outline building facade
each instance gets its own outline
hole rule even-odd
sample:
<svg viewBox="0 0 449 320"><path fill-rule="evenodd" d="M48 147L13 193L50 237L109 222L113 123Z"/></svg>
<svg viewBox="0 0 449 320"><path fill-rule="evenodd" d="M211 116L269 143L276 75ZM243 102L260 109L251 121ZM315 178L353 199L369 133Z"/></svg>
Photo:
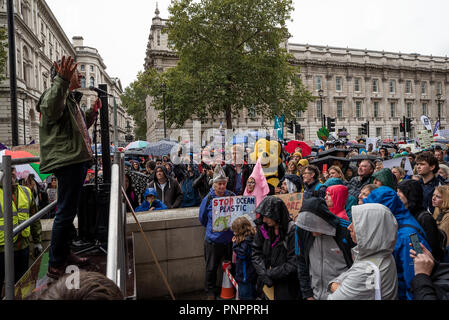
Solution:
<svg viewBox="0 0 449 320"><path fill-rule="evenodd" d="M19 145L28 144L33 140L39 144L39 115L35 107L42 93L51 85L50 70L53 62L59 60L64 56L73 56L79 64L84 63L87 69L84 73L88 82L93 75L95 86L99 83L106 83L110 93L117 97L119 134L123 142L127 119L133 125L134 123L122 107L119 96L122 92L121 84L119 79L109 77L105 71L106 67L96 49L92 48L87 49L82 44L82 38L75 36L73 44L68 38L49 7L44 0L15 0L14 4L17 82ZM9 57L6 66L6 80L0 82L0 142L8 146L12 144L11 108L9 74ZM0 25L7 27L7 9L5 0L0 0ZM81 90L85 95L83 102L88 107L93 95L87 90ZM92 64L95 68L93 73L89 69Z"/></svg>
<svg viewBox="0 0 449 320"><path fill-rule="evenodd" d="M290 62L301 67L300 76L306 88L312 93L316 100L310 103L306 111L297 113L297 122L301 127L300 136L306 141L313 141L317 139L316 133L322 125L322 116L335 118L336 130L346 129L351 140L361 136L362 123L369 122L369 136L385 139L393 139L403 137L399 127L404 117L413 118L412 131L408 136L413 137L424 128L420 119L422 115L428 115L433 125L438 118L438 104L440 104L441 130L446 127L449 114L446 107L449 82L449 61L447 57L426 56L418 54L408 54L302 44L287 43L287 49L295 58ZM145 61L145 69L154 68L161 72L177 64L177 56L168 47L167 34L163 32L166 21L159 16L158 8L152 21ZM155 110L150 96L147 100L147 141L155 141L163 138L163 122L159 117L160 111ZM274 127L274 120L258 116L252 121L246 110L233 116L233 128L252 129L270 129ZM219 127L222 120L225 124L223 115L214 122L210 120L202 123L202 130ZM192 121L187 121L183 127L192 135ZM294 135L285 130L284 138L293 139ZM170 136L171 130L167 128L167 135Z"/></svg>

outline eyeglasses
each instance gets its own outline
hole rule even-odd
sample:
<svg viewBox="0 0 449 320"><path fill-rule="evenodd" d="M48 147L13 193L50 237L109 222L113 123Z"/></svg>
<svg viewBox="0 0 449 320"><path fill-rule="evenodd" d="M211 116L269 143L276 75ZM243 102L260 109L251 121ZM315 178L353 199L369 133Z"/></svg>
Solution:
<svg viewBox="0 0 449 320"><path fill-rule="evenodd" d="M310 172L303 172L302 175L311 174L313 173Z"/></svg>
<svg viewBox="0 0 449 320"><path fill-rule="evenodd" d="M255 186L256 182L248 181L247 184L254 184Z"/></svg>

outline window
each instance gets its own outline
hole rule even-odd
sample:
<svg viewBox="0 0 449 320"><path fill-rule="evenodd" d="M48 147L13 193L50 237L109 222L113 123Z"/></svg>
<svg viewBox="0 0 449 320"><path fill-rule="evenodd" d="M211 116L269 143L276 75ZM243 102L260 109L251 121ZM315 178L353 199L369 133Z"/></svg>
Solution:
<svg viewBox="0 0 449 320"><path fill-rule="evenodd" d="M405 90L407 94L411 94L412 92L412 84L411 80L406 80L406 86Z"/></svg>
<svg viewBox="0 0 449 320"><path fill-rule="evenodd" d="M249 109L248 107L248 114L249 118L254 119L256 116L256 112L254 107L250 107Z"/></svg>
<svg viewBox="0 0 449 320"><path fill-rule="evenodd" d="M317 91L322 89L322 80L321 76L316 76L315 79L315 90L317 90Z"/></svg>
<svg viewBox="0 0 449 320"><path fill-rule="evenodd" d="M378 127L376 129L376 137L381 137L382 135L382 128Z"/></svg>
<svg viewBox="0 0 449 320"><path fill-rule="evenodd" d="M379 102L377 101L376 100L373 104L374 113L374 117L377 118L379 118Z"/></svg>
<svg viewBox="0 0 449 320"><path fill-rule="evenodd" d="M394 137L398 137L399 135L399 128L398 127L394 127L393 130L393 135Z"/></svg>
<svg viewBox="0 0 449 320"><path fill-rule="evenodd" d="M91 77L90 80L89 85L91 86L95 86L95 81L93 77Z"/></svg>
<svg viewBox="0 0 449 320"><path fill-rule="evenodd" d="M372 84L372 91L376 93L379 92L378 89L378 79L373 79Z"/></svg>
<svg viewBox="0 0 449 320"><path fill-rule="evenodd" d="M359 78L355 78L354 87L354 91L356 92L360 92L361 90L361 79Z"/></svg>
<svg viewBox="0 0 449 320"><path fill-rule="evenodd" d="M361 116L361 103L362 105L361 101L356 101L356 116L357 118L361 118L362 114Z"/></svg>
<svg viewBox="0 0 449 320"><path fill-rule="evenodd" d="M389 85L389 92L391 93L395 93L395 80L390 80Z"/></svg>
<svg viewBox="0 0 449 320"><path fill-rule="evenodd" d="M428 110L427 103L423 103L422 106L422 113L423 115L427 115Z"/></svg>
<svg viewBox="0 0 449 320"><path fill-rule="evenodd" d="M441 82L437 82L437 94L442 94L442 84Z"/></svg>
<svg viewBox="0 0 449 320"><path fill-rule="evenodd" d="M316 104L317 112L317 118L320 119L322 118L322 107L321 102L319 99Z"/></svg>
<svg viewBox="0 0 449 320"><path fill-rule="evenodd" d="M303 118L303 112L301 111L296 111L296 118Z"/></svg>
<svg viewBox="0 0 449 320"><path fill-rule="evenodd" d="M427 92L427 83L423 81L422 83L421 81L421 94L426 94Z"/></svg>
<svg viewBox="0 0 449 320"><path fill-rule="evenodd" d="M81 65L80 69L81 71L85 71L85 65Z"/></svg>
<svg viewBox="0 0 449 320"><path fill-rule="evenodd" d="M342 119L343 117L343 101L337 101L337 117L338 119Z"/></svg>
<svg viewBox="0 0 449 320"><path fill-rule="evenodd" d="M86 81L85 77L80 77L81 88L86 88Z"/></svg>
<svg viewBox="0 0 449 320"><path fill-rule="evenodd" d="M393 118L396 116L396 105L393 101L391 104L390 102L390 117Z"/></svg>
<svg viewBox="0 0 449 320"><path fill-rule="evenodd" d="M410 102L406 104L406 111L407 117L411 118L412 116L412 102L411 104Z"/></svg>
<svg viewBox="0 0 449 320"><path fill-rule="evenodd" d="M91 65L90 67L90 71L93 72L94 72L94 66Z"/></svg>
<svg viewBox="0 0 449 320"><path fill-rule="evenodd" d="M342 78L340 77L336 77L336 91L342 91Z"/></svg>

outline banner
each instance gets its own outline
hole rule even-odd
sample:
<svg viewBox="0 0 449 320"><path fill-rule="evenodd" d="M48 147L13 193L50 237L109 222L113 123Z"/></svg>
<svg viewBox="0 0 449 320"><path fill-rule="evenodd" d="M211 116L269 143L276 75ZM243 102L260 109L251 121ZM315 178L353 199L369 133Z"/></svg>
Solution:
<svg viewBox="0 0 449 320"><path fill-rule="evenodd" d="M256 203L256 198L253 196L234 196L230 197L226 197L214 198L212 201L212 232L219 232L229 230L234 220L239 217L248 214L254 221L256 217L255 213Z"/></svg>
<svg viewBox="0 0 449 320"><path fill-rule="evenodd" d="M419 144L421 149L426 149L430 148L432 143L433 143L433 136L432 131L423 130L418 133Z"/></svg>
<svg viewBox="0 0 449 320"><path fill-rule="evenodd" d="M387 160L383 161L384 168L388 168L392 169L394 167L401 167L405 170L407 175L413 175L413 170L411 166L410 162L407 156L404 156L404 157Z"/></svg>
<svg viewBox="0 0 449 320"><path fill-rule="evenodd" d="M440 122L438 119L435 124L435 129L434 127L433 135L435 136L440 126Z"/></svg>
<svg viewBox="0 0 449 320"><path fill-rule="evenodd" d="M426 129L431 131L432 129L432 127L430 121L428 117L424 115L421 116L421 121L425 127Z"/></svg>
<svg viewBox="0 0 449 320"><path fill-rule="evenodd" d="M304 193L294 193L290 194L279 194L274 196L277 197L281 199L286 205L289 211L290 217L294 220L295 220L302 206L303 194Z"/></svg>

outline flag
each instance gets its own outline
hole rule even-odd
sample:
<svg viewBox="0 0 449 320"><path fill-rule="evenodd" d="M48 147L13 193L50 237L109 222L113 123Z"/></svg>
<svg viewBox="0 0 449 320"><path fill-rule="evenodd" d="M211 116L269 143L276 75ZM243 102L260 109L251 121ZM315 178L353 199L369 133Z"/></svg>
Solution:
<svg viewBox="0 0 449 320"><path fill-rule="evenodd" d="M436 136L436 134L439 128L440 124L440 120L437 120L435 124L435 127L433 132L433 136Z"/></svg>

